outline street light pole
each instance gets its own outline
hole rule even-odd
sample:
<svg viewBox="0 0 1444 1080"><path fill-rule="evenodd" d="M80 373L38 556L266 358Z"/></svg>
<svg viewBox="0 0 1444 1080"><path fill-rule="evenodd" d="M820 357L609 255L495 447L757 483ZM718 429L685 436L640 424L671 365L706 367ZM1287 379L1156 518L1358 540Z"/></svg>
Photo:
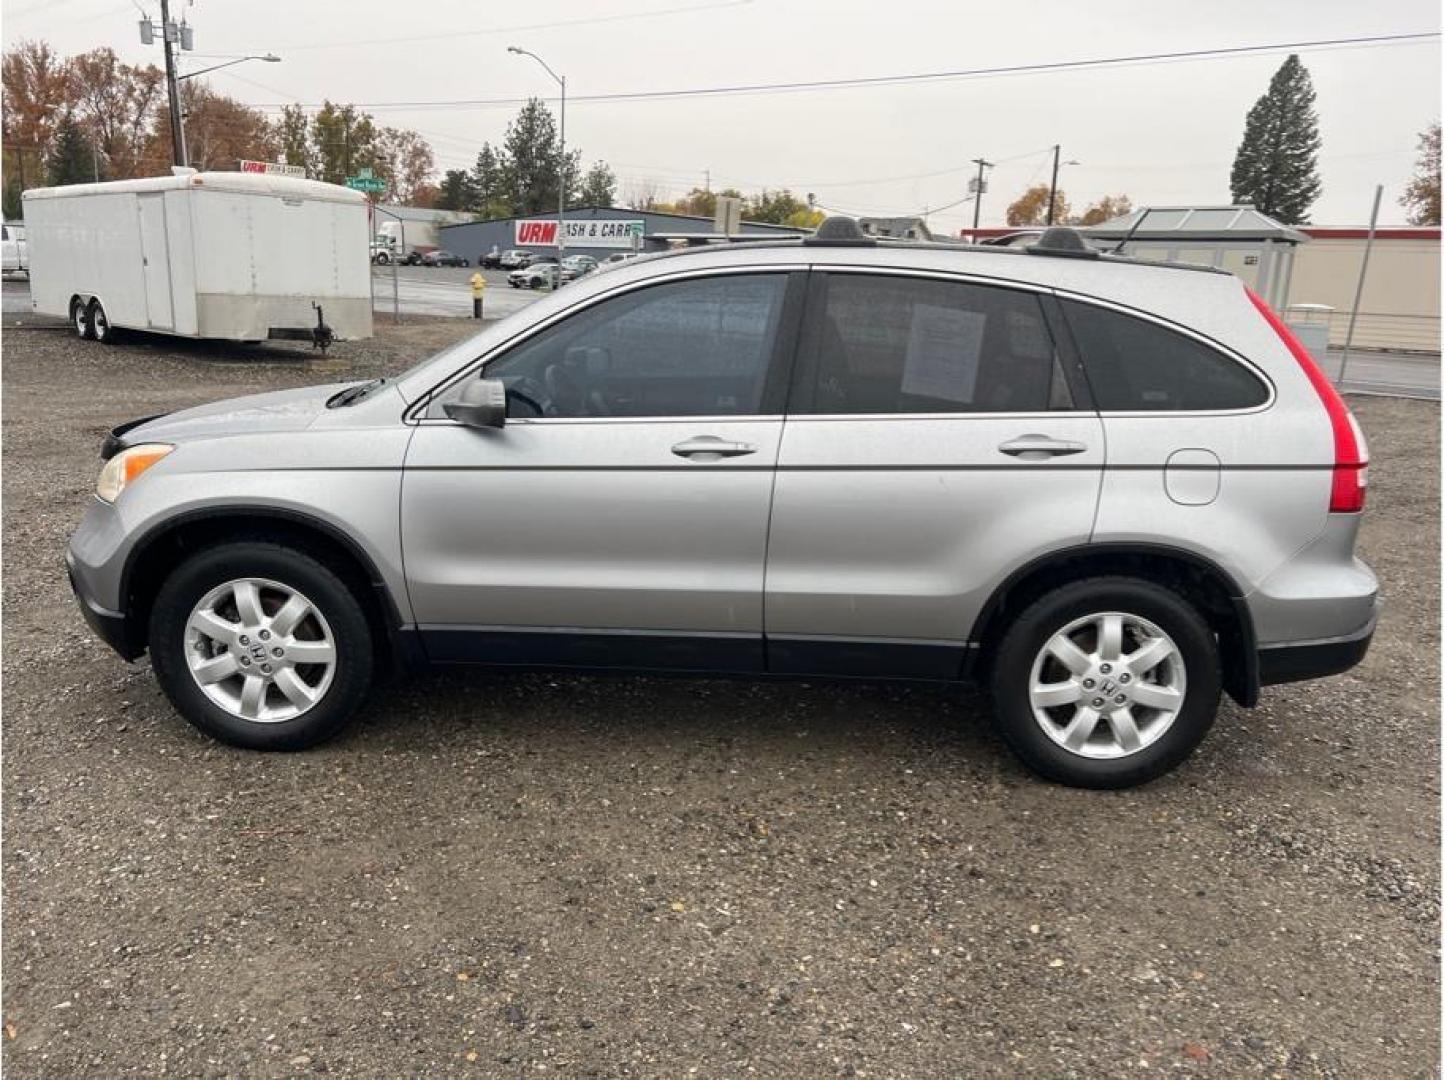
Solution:
<svg viewBox="0 0 1444 1080"><path fill-rule="evenodd" d="M1052 176L1049 191L1046 219L1046 225L1053 226L1055 219L1055 208L1058 176L1060 161L1060 144L1055 144L1053 148L1053 155Z"/></svg>
<svg viewBox="0 0 1444 1080"><path fill-rule="evenodd" d="M508 46L508 51L515 54L528 56L537 61L550 76L557 82L560 88L560 105L559 134L560 152L558 168L558 220L557 245L559 262L565 255L566 226L565 218L566 182L567 167L565 133L566 81L564 77L559 75L538 55L530 51L514 46ZM557 274L560 281L560 267Z"/></svg>

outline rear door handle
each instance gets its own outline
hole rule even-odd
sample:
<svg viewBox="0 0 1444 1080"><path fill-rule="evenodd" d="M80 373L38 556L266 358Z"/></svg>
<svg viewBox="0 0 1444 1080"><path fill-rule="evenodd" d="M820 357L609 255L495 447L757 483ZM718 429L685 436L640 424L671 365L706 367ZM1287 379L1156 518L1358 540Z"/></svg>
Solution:
<svg viewBox="0 0 1444 1080"><path fill-rule="evenodd" d="M723 458L741 456L755 453L758 447L749 443L726 440L716 436L701 435L689 438L673 446L672 453L696 461L715 461Z"/></svg>
<svg viewBox="0 0 1444 1080"><path fill-rule="evenodd" d="M1081 442L1054 438L1039 434L1029 434L1004 442L997 447L1000 452L1027 460L1044 460L1051 457L1066 456L1087 451L1087 446Z"/></svg>

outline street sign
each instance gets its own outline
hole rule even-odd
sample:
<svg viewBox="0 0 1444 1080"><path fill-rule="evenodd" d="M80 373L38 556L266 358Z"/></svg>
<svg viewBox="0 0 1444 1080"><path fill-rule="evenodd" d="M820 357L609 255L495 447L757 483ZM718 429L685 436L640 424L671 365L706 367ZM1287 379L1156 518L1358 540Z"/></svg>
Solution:
<svg viewBox="0 0 1444 1080"><path fill-rule="evenodd" d="M306 173L305 167L277 162L268 162L242 159L239 163L241 172L291 176L305 179Z"/></svg>
<svg viewBox="0 0 1444 1080"><path fill-rule="evenodd" d="M352 189L368 193L379 193L385 191L386 185L384 180L374 177L371 169L363 169L358 175L345 178L345 186Z"/></svg>

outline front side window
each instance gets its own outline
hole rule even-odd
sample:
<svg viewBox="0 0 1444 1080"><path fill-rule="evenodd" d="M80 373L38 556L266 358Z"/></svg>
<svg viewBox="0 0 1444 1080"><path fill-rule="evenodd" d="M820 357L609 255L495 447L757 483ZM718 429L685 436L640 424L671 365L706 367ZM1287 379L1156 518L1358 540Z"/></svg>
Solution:
<svg viewBox="0 0 1444 1080"><path fill-rule="evenodd" d="M809 318L801 392L796 411L825 414L1032 412L1073 407L1040 302L1034 294L987 285L895 276L832 273L826 277L822 295Z"/></svg>
<svg viewBox="0 0 1444 1080"><path fill-rule="evenodd" d="M1151 322L1113 310L1066 299L1062 304L1070 329L1077 342L1090 388L1098 408L1104 411L1207 411L1252 408L1266 403L1269 390L1261 380L1242 365L1200 341Z"/></svg>
<svg viewBox="0 0 1444 1080"><path fill-rule="evenodd" d="M563 320L486 365L484 376L501 380L508 387L509 415L524 417L646 417L750 415L760 413L787 285L785 273L712 276L656 285L605 300Z"/></svg>

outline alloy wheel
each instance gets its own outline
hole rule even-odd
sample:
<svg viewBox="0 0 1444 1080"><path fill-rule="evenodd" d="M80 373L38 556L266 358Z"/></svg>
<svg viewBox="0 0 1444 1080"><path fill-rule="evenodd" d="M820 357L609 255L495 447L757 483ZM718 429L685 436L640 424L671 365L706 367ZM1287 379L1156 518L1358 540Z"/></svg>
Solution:
<svg viewBox="0 0 1444 1080"><path fill-rule="evenodd" d="M184 644L187 667L207 699L231 715L247 721L269 723L292 720L308 711L324 697L336 672L337 650L331 629L320 609L298 590L267 578L240 578L213 588L195 605L185 625Z"/></svg>
<svg viewBox="0 0 1444 1080"><path fill-rule="evenodd" d="M1034 719L1051 740L1072 753L1092 759L1116 759L1138 753L1161 738L1178 717L1186 696L1186 672L1181 652L1171 637L1154 623L1139 616L1120 612L1101 612L1073 620L1046 640L1032 666L1027 693Z"/></svg>

